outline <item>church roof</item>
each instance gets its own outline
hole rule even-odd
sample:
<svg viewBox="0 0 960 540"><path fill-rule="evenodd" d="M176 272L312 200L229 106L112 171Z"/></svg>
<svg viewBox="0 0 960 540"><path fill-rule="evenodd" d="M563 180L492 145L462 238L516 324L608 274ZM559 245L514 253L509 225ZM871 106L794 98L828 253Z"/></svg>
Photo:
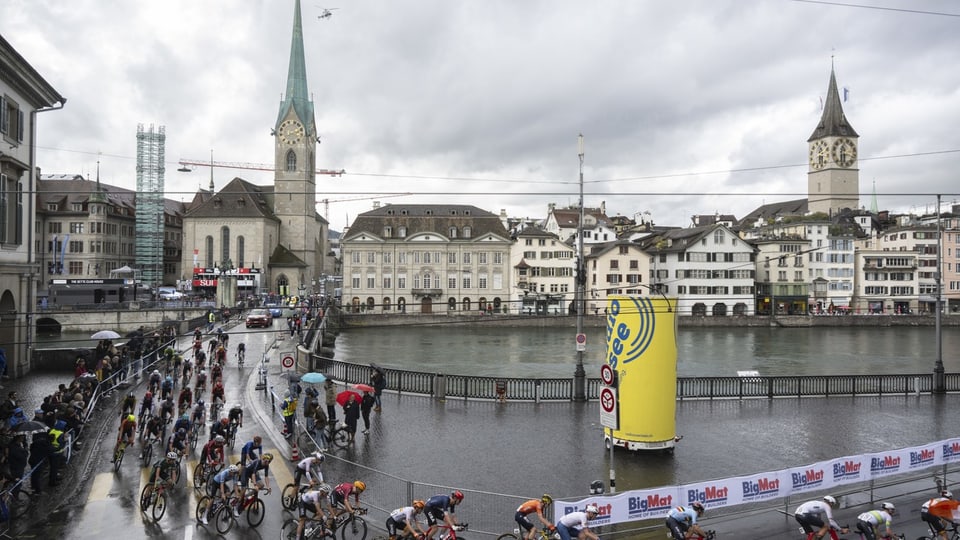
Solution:
<svg viewBox="0 0 960 540"><path fill-rule="evenodd" d="M307 267L308 265L301 259L288 249L281 244L278 244L269 258L268 263L270 267Z"/></svg>
<svg viewBox="0 0 960 540"><path fill-rule="evenodd" d="M822 115L819 123L809 138L808 142L827 137L858 137L858 135L844 115L838 90L836 81L835 72L831 68L831 72L827 95L824 105Z"/></svg>
<svg viewBox="0 0 960 540"><path fill-rule="evenodd" d="M286 90L279 112L276 124L278 126L292 107L295 111L297 116L304 123L307 133L316 133L313 104L309 99L301 17L300 0L296 0Z"/></svg>
<svg viewBox="0 0 960 540"><path fill-rule="evenodd" d="M232 180L218 192L212 194L206 191L198 192L186 216L192 218L262 218L278 220L273 211L270 196L272 192L272 186L258 186L237 177Z"/></svg>

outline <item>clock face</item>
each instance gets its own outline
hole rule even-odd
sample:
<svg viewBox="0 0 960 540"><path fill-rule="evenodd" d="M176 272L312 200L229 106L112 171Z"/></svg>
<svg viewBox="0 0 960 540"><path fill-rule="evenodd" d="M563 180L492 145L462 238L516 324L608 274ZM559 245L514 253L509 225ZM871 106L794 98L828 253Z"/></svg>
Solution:
<svg viewBox="0 0 960 540"><path fill-rule="evenodd" d="M818 170L824 168L830 160L830 152L827 143L823 141L820 141L810 146L810 153L809 162L812 169Z"/></svg>
<svg viewBox="0 0 960 540"><path fill-rule="evenodd" d="M299 122L292 120L286 120L281 124L277 133L281 142L285 144L294 144L300 141L303 137L305 132L303 127Z"/></svg>
<svg viewBox="0 0 960 540"><path fill-rule="evenodd" d="M834 142L832 150L834 161L841 167L848 168L852 166L856 160L857 152L855 143L850 138L841 138Z"/></svg>

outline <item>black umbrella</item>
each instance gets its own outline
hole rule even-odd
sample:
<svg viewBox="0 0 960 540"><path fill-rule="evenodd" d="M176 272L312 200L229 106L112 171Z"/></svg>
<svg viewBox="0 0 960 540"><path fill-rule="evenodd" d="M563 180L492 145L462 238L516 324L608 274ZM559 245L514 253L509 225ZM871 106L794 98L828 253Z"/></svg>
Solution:
<svg viewBox="0 0 960 540"><path fill-rule="evenodd" d="M25 434L44 433L50 430L49 426L41 422L30 420L21 423L12 428L12 432L19 434Z"/></svg>
<svg viewBox="0 0 960 540"><path fill-rule="evenodd" d="M384 368L383 368L378 365L374 363L369 363L370 367L381 374L381 375L385 375Z"/></svg>

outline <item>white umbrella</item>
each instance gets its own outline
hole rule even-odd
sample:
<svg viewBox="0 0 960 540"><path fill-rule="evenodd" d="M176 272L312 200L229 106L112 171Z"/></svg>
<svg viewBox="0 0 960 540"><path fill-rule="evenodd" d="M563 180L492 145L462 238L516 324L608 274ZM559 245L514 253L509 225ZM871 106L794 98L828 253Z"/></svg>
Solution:
<svg viewBox="0 0 960 540"><path fill-rule="evenodd" d="M111 330L102 330L97 332L90 336L90 339L95 339L99 340L106 339L116 339L121 337L119 333Z"/></svg>

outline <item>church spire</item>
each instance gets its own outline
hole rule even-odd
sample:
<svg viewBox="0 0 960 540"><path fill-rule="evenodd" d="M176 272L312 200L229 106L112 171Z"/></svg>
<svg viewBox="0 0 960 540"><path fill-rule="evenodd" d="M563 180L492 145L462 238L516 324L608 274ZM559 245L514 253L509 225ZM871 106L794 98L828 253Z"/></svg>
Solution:
<svg viewBox="0 0 960 540"><path fill-rule="evenodd" d="M818 125L808 140L808 142L827 137L859 137L846 118L843 111L840 97L837 86L835 74L832 65L827 95L824 105L822 115Z"/></svg>
<svg viewBox="0 0 960 540"><path fill-rule="evenodd" d="M309 99L305 61L300 0L295 0L295 7L286 90L284 100L281 105L277 121L278 127L292 107L296 114L308 129L312 133L314 117L312 104Z"/></svg>

